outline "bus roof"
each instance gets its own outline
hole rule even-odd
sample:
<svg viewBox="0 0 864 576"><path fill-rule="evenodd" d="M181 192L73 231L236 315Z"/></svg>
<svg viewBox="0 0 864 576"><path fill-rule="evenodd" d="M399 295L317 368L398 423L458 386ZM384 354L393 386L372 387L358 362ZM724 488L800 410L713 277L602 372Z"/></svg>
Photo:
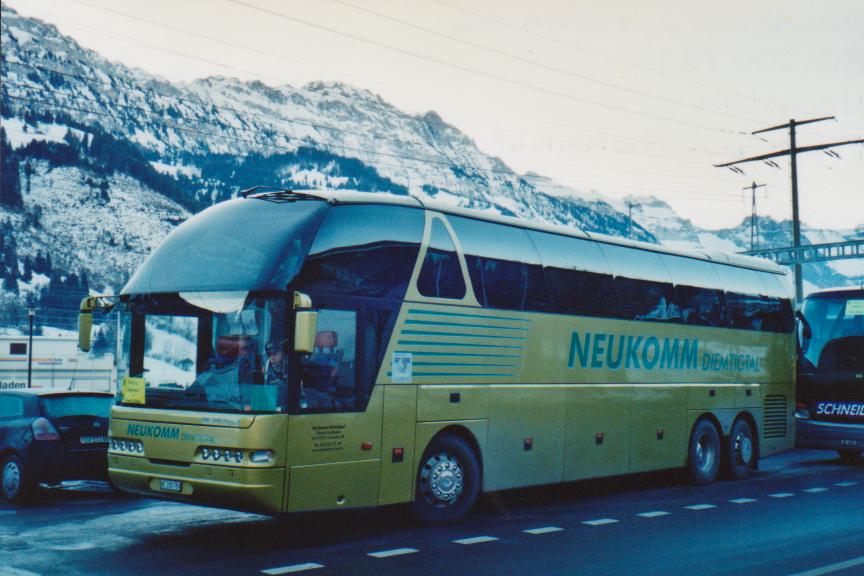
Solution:
<svg viewBox="0 0 864 576"><path fill-rule="evenodd" d="M860 296L864 295L864 286L844 286L840 287L834 287L815 290L806 295L805 299L813 297L817 298L821 297L840 296Z"/></svg>
<svg viewBox="0 0 864 576"><path fill-rule="evenodd" d="M350 190L334 190L323 189L294 192L266 192L247 196L251 199L277 199L280 195L319 198L331 204L381 204L423 208L449 214L541 231L661 253L691 258L778 274L786 274L786 270L772 261L739 254L713 250L681 249L646 242L631 240L595 232L586 232L574 227L529 221L514 217L496 214L486 211L455 206L433 201L421 200L415 197L376 192L365 192Z"/></svg>

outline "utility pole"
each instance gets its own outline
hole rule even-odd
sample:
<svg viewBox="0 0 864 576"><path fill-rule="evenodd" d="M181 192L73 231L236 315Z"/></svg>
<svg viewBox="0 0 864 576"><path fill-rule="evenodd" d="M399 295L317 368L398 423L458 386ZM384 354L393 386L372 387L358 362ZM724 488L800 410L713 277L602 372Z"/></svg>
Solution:
<svg viewBox="0 0 864 576"><path fill-rule="evenodd" d="M811 146L798 147L796 141L796 127L807 124L835 119L834 116L797 121L791 118L788 123L752 132L753 135L781 129L789 128L790 145L788 149L721 164L713 165L717 167L729 167L742 163L767 160L776 157L789 156L791 161L792 215L792 225L793 247L797 253L801 245L798 193L797 160L797 154L801 153L821 150L851 144L864 144L864 139L835 142ZM801 269L801 263L797 261L794 263L796 302L800 303L803 298L803 285Z"/></svg>
<svg viewBox="0 0 864 576"><path fill-rule="evenodd" d="M28 308L29 328L28 360L27 388L32 388L32 369L33 347L33 330L34 318L36 314L35 308L32 307Z"/></svg>
<svg viewBox="0 0 864 576"><path fill-rule="evenodd" d="M758 241L758 228L757 221L756 198L756 189L760 187L766 187L765 183L756 185L755 181L750 185L752 186L744 187L743 190L751 189L751 227L750 250L753 251Z"/></svg>
<svg viewBox="0 0 864 576"><path fill-rule="evenodd" d="M632 200L628 199L627 203L628 209L628 231L627 238L630 239L632 238L632 227L633 223L632 214L632 209L634 205Z"/></svg>

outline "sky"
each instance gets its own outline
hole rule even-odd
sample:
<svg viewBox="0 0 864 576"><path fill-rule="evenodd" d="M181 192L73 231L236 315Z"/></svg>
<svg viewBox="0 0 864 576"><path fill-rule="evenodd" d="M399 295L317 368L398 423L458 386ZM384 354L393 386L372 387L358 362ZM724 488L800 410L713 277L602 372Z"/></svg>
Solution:
<svg viewBox="0 0 864 576"><path fill-rule="evenodd" d="M750 183L768 184L757 193L758 214L782 219L791 217L789 158L777 158L777 169L760 162L741 165L745 175L712 165L789 148L787 129L753 136L750 132L796 120L836 115L836 120L798 127L798 146L864 138L864 3L860 0L726 0L719 2L680 0L228 0L11 0L4 2L24 15L40 18L106 58L178 82L217 75L297 86L320 80L335 80L373 91L406 112L419 115L431 109L472 138L483 152L497 156L519 173L532 171L583 192L596 192L611 198L653 195L666 201L682 216L705 228L733 227L751 214ZM801 215L806 225L841 230L864 223L864 145L836 147L840 160L819 151L798 156Z"/></svg>

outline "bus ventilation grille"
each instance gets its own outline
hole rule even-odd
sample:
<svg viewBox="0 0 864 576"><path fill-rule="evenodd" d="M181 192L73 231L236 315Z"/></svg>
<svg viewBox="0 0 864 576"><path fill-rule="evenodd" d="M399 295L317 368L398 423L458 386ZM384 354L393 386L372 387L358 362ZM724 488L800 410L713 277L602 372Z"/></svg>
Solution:
<svg viewBox="0 0 864 576"><path fill-rule="evenodd" d="M769 395L765 397L764 416L764 437L771 438L786 437L788 429L788 403L786 395Z"/></svg>

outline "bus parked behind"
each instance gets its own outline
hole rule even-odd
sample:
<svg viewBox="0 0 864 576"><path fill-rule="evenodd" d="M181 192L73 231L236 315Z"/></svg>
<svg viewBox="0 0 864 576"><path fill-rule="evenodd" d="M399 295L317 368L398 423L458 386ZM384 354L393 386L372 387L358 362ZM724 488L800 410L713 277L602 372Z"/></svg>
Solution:
<svg viewBox="0 0 864 576"><path fill-rule="evenodd" d="M797 445L804 448L836 450L845 461L856 461L864 449L864 288L838 288L815 292L805 298L798 316L799 353L796 414L797 432Z"/></svg>

